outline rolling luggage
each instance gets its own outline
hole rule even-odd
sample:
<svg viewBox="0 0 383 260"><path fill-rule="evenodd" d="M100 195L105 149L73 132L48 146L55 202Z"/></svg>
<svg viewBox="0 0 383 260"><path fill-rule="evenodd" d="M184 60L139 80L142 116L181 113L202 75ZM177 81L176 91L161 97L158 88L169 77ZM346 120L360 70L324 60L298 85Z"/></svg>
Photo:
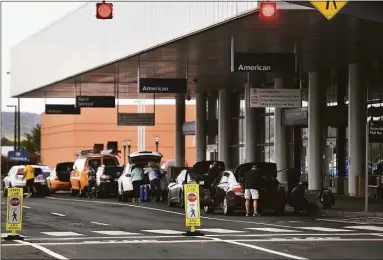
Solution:
<svg viewBox="0 0 383 260"><path fill-rule="evenodd" d="M142 184L144 185L140 185L140 200L144 202L145 201L149 201L149 184Z"/></svg>

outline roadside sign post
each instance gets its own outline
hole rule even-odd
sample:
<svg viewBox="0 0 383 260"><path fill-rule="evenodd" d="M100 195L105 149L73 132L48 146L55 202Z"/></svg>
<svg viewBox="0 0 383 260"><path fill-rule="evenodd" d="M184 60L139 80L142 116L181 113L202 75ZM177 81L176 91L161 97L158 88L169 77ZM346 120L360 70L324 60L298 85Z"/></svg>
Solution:
<svg viewBox="0 0 383 260"><path fill-rule="evenodd" d="M23 240L23 237L17 234L16 231L21 231L22 229L22 223L23 217L22 213L23 197L23 189L21 188L8 188L7 205L6 228L7 231L11 231L11 234L4 238L6 240Z"/></svg>
<svg viewBox="0 0 383 260"><path fill-rule="evenodd" d="M198 231L196 231L196 227L198 227L201 225L200 216L200 207L199 188L199 184L185 184L184 187L185 210L185 225L191 229L182 235L186 236L204 236L204 233L202 233Z"/></svg>
<svg viewBox="0 0 383 260"><path fill-rule="evenodd" d="M369 143L369 137L370 127L370 123L367 119L366 126L366 149L365 153L366 153L365 178L365 206L364 211L367 212L368 212L368 200L369 196L368 185L368 181L369 163L368 151Z"/></svg>

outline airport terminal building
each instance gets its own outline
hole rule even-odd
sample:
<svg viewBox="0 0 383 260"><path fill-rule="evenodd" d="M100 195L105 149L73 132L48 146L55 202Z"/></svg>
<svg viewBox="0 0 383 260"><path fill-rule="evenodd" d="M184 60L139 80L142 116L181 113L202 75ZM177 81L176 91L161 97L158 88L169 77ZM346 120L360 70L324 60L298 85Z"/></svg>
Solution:
<svg viewBox="0 0 383 260"><path fill-rule="evenodd" d="M363 177L366 170L366 137L370 137L368 154L374 162L372 150L382 153L381 136L367 134L366 123L370 119L369 127L379 133L379 122L382 118L383 80L382 76L383 40L380 33L383 29L382 6L362 5L357 2L349 2L334 19L328 20L308 2L276 2L278 16L273 19L260 19L258 1L152 2L113 2L113 19L107 20L96 19L96 3L88 3L13 48L11 54L11 96L22 98L76 98L76 103L70 109L50 106L45 112L59 114L79 114L82 107L116 107L115 124L119 126L154 126L156 110L151 113L142 111L138 114L120 111L119 100L128 99L152 100L153 106L160 99L175 99L175 111L166 115L175 119L174 153L177 166L183 166L185 159L185 135L195 135L196 160L200 161L216 157L232 169L244 162L275 161L279 170L293 168L306 174L310 190L318 190L325 186L334 188L336 192L359 196L363 193ZM187 121L185 117L185 102L195 99L195 121ZM79 108L78 100L89 100ZM279 180L286 181L286 176L280 173ZM105 102L112 98L113 104Z"/></svg>

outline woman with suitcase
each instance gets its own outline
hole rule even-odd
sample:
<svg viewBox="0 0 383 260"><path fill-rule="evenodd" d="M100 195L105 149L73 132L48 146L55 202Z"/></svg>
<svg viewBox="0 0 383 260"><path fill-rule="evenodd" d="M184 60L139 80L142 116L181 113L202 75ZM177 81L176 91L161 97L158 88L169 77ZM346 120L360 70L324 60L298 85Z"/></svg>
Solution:
<svg viewBox="0 0 383 260"><path fill-rule="evenodd" d="M146 169L144 173L148 175L150 184L150 187L152 191L156 201L160 201L160 173L158 165L154 162L149 162L148 164L148 168Z"/></svg>
<svg viewBox="0 0 383 260"><path fill-rule="evenodd" d="M144 180L144 173L142 169L138 167L137 167L133 169L131 179L132 177L132 181L133 189L134 193L133 202L140 202L140 186L143 184Z"/></svg>

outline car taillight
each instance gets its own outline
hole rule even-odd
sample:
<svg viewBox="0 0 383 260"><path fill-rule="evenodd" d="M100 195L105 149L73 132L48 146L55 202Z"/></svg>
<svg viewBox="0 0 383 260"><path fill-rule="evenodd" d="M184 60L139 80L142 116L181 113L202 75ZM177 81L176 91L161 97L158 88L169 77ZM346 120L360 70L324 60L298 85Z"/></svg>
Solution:
<svg viewBox="0 0 383 260"><path fill-rule="evenodd" d="M100 178L100 180L105 180L109 179L109 176L107 175L101 175Z"/></svg>
<svg viewBox="0 0 383 260"><path fill-rule="evenodd" d="M240 187L233 187L233 189L232 189L235 194L239 196L244 195L243 189Z"/></svg>

